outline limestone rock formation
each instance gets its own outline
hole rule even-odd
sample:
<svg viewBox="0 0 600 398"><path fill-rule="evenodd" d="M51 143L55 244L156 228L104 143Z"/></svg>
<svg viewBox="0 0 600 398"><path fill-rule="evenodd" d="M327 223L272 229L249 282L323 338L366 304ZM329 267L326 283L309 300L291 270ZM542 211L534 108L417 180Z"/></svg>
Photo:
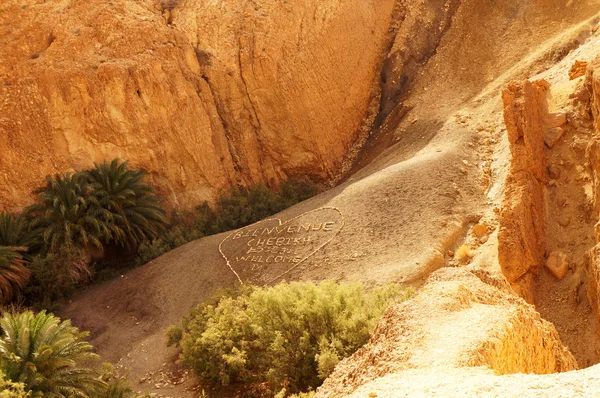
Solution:
<svg viewBox="0 0 600 398"><path fill-rule="evenodd" d="M324 181L335 173L358 134L372 98L371 88L378 75L387 45L394 1L354 0L340 3L306 0L289 3L270 0L254 2L225 1L213 2L179 1L76 0L68 2L7 0L0 3L0 209L16 209L28 203L31 189L39 185L46 175L91 166L92 162L115 157L128 158L133 166L146 169L170 204L187 208L212 197L223 187L260 182L275 185L289 177L307 175Z"/></svg>
<svg viewBox="0 0 600 398"><path fill-rule="evenodd" d="M317 391L316 397L343 397L355 392L360 386L393 374L402 377L411 370L418 369L420 374L439 369L485 367L497 374L528 373L546 374L578 369L576 361L571 354L563 345L554 326L542 319L535 309L513 294L507 285L498 284L500 289L483 282L468 270L445 268L433 273L427 283L414 298L389 309L372 334L370 342L352 356L342 361L331 375ZM397 385L388 387L387 392L392 396Z"/></svg>
<svg viewBox="0 0 600 398"><path fill-rule="evenodd" d="M544 111L546 85L542 82L533 83L526 81L522 83L513 83L503 92L504 114L511 154L511 170L506 182L506 191L500 221L498 258L504 274L510 283L515 282L532 268L538 267L542 264L544 253L544 239L545 219L544 190L546 177L544 137L545 131L542 122L542 115Z"/></svg>

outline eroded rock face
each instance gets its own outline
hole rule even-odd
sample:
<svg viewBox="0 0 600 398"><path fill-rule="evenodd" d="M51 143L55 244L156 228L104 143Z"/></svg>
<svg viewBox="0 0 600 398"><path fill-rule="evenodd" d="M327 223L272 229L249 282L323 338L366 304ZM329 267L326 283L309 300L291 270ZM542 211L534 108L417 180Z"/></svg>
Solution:
<svg viewBox="0 0 600 398"><path fill-rule="evenodd" d="M589 99L589 110L594 128L594 135L591 137L587 146L586 155L589 164L590 172L592 179L592 200L595 213L600 213L600 118L600 57L596 57L587 68L584 93L586 94L584 104ZM596 225L596 242L600 242L600 225Z"/></svg>
<svg viewBox="0 0 600 398"><path fill-rule="evenodd" d="M426 373L431 369L440 368L444 369L485 367L497 374L530 373L545 374L578 369L576 360L563 345L554 326L541 318L534 308L510 292L510 288L498 281L499 288L486 284L466 269L444 268L432 274L427 283L414 298L389 309L372 334L370 342L349 358L341 361L332 374L317 391L316 397L339 397L349 395L363 385L396 374L401 375L412 369L419 369L418 374Z"/></svg>
<svg viewBox="0 0 600 398"><path fill-rule="evenodd" d="M377 79L387 44L394 1L354 0L340 3L309 0L286 2L263 0L257 2L131 1L74 0L70 2L6 0L0 6L0 205L0 209L18 209L31 201L29 193L46 175L91 166L94 161L117 157L128 159L134 167L145 168L170 204L187 208L214 196L221 187L262 181L274 186L292 176L307 175L320 180L333 176L356 137L372 98L371 88Z"/></svg>
<svg viewBox="0 0 600 398"><path fill-rule="evenodd" d="M506 188L500 220L498 257L504 274L509 282L514 282L530 270L542 264L544 255L544 243L545 213L544 194L546 175L544 138L545 130L542 120L545 103L545 93L546 85L542 82L533 83L526 81L522 83L512 83L503 91L504 116L511 154L511 163L509 175L506 181Z"/></svg>
<svg viewBox="0 0 600 398"><path fill-rule="evenodd" d="M587 261L585 265L586 289L587 296L596 318L596 322L600 324L600 245L596 245L593 249L589 251Z"/></svg>
<svg viewBox="0 0 600 398"><path fill-rule="evenodd" d="M597 214L600 209L600 136L597 134L600 129L600 80L598 74L598 69L600 66L600 58L596 58L589 66L586 73L586 91L589 95L590 99L590 110L593 118L595 134L590 138L586 152L589 163L591 177L592 177L592 199L594 210ZM597 324L600 322L600 244L598 244L588 252L585 266L586 288L587 296L595 316ZM595 228L596 242L600 242L600 223L596 223Z"/></svg>

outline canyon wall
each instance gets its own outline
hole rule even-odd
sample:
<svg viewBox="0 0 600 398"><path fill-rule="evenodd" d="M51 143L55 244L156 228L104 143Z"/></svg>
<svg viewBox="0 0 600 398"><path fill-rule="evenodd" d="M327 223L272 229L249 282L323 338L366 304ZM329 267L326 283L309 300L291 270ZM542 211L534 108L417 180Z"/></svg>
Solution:
<svg viewBox="0 0 600 398"><path fill-rule="evenodd" d="M559 6L569 8L568 18L574 18L581 11L558 0L482 4L473 0L430 0L417 2L404 0L302 0L291 2L260 0L250 2L191 0L4 0L0 6L0 210L18 210L31 202L31 189L38 186L45 176L91 166L95 162L116 157L130 160L132 166L146 169L168 205L189 208L201 201L213 199L222 188L263 182L272 187L289 178L307 176L318 182L334 182L349 171L369 136L392 132L414 104L406 103L423 67L439 48L460 42L457 59L435 73L445 80L460 70L461 84L481 87L489 82L489 73L466 73L472 70L492 69L496 62L510 64L501 49L507 35L517 35L529 21ZM474 45L483 46L477 69L460 64L468 56L460 52ZM491 14L503 21L499 30L474 22L487 19ZM435 105L440 107L462 97L454 88L451 95ZM546 22L533 36L547 36L554 30ZM500 36L487 37L484 46L476 38L488 31ZM390 142L386 138L375 152L384 150ZM478 34L465 34L466 29L476 29Z"/></svg>
<svg viewBox="0 0 600 398"><path fill-rule="evenodd" d="M329 180L338 170L346 154L356 140L376 91L381 63L390 41L389 29L395 0L328 2L305 0L289 3L271 0L252 2L81 0L64 1L6 0L0 7L0 210L18 209L31 202L30 190L40 184L46 175L92 166L94 162L117 157L130 160L132 166L147 169L155 185L171 205L188 207L215 196L223 187L261 182L274 186L290 177L308 176L316 180Z"/></svg>

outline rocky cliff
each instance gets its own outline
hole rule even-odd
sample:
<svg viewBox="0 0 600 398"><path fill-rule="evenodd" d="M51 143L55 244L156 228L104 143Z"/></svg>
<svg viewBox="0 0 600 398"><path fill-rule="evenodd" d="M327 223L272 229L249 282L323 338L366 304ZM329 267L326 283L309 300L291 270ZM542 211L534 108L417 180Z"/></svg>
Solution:
<svg viewBox="0 0 600 398"><path fill-rule="evenodd" d="M222 187L263 182L274 186L292 176L307 176L326 181L338 171L345 156L358 137L378 84L379 70L390 39L389 31L395 0L327 2L307 0L290 3L268 0L253 2L225 1L131 1L121 0L25 1L7 0L0 5L0 209L14 209L28 203L30 190L49 174L91 166L94 161L116 157L129 159L134 166L147 169L161 192L172 205L187 207L214 196Z"/></svg>

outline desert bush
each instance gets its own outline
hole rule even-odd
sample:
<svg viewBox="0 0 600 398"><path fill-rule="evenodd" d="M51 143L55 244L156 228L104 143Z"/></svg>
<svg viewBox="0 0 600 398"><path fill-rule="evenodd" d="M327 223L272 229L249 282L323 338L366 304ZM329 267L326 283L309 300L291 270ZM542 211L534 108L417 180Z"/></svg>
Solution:
<svg viewBox="0 0 600 398"><path fill-rule="evenodd" d="M226 296L215 305L205 304L196 308L182 321L181 346L183 363L191 367L197 376L203 380L224 385L237 382L248 383L269 383L275 392L284 388L293 393L316 387L327 377L338 361L350 355L368 341L369 335L378 319L389 304L409 296L396 285L390 285L367 292L360 284L325 281L317 285L310 282L283 283L270 288L254 288L236 297ZM171 328L171 342L176 341L177 332Z"/></svg>
<svg viewBox="0 0 600 398"><path fill-rule="evenodd" d="M242 188L226 192L222 192L216 202L217 216L214 227L217 232L235 229L248 225L277 213L288 207L286 201L277 193L270 190L263 185L259 184L249 189Z"/></svg>
<svg viewBox="0 0 600 398"><path fill-rule="evenodd" d="M31 398L31 392L26 392L24 384L11 381L6 379L4 372L0 371L0 398Z"/></svg>
<svg viewBox="0 0 600 398"><path fill-rule="evenodd" d="M141 244L138 249L138 255L136 261L138 265L144 264L190 241L181 227L176 227L169 229L162 237Z"/></svg>
<svg viewBox="0 0 600 398"><path fill-rule="evenodd" d="M28 304L40 309L44 308L49 309L53 308L54 303L73 294L77 286L89 280L93 274L93 270L90 265L89 255L76 248L69 249L64 246L60 251L34 257L28 267L32 275L30 282L25 288L23 293Z"/></svg>
<svg viewBox="0 0 600 398"><path fill-rule="evenodd" d="M96 393L95 397L100 398L126 398L134 396L132 389L125 379L115 368L111 363L106 362L102 364L99 370L99 378L106 383L106 387L99 389Z"/></svg>
<svg viewBox="0 0 600 398"><path fill-rule="evenodd" d="M298 180L289 180L281 185L281 194L284 199L288 202L288 206L301 202L315 196L318 192L317 186L307 179L302 179Z"/></svg>
<svg viewBox="0 0 600 398"><path fill-rule="evenodd" d="M247 189L243 188L221 192L216 202L214 211L207 207L206 203L197 208L197 225L204 226L202 232L206 235L213 233L218 233L246 226L271 216L295 204L314 196L317 192L317 187L307 180L289 181L282 184L280 191L272 191L260 183Z"/></svg>
<svg viewBox="0 0 600 398"><path fill-rule="evenodd" d="M174 211L171 222L167 228L167 232L155 239L140 244L136 261L138 265L144 264L192 240L246 226L275 214L301 201L308 199L316 194L317 190L315 185L306 180L298 181L289 181L283 184L280 191L272 191L261 184L256 185L248 189L244 188L221 192L213 209L208 202L204 202L195 208L194 212L181 214L178 210Z"/></svg>
<svg viewBox="0 0 600 398"><path fill-rule="evenodd" d="M315 395L314 391L305 392L301 392L296 394L288 395L287 390L284 388L278 392L274 397L275 398L311 398Z"/></svg>

